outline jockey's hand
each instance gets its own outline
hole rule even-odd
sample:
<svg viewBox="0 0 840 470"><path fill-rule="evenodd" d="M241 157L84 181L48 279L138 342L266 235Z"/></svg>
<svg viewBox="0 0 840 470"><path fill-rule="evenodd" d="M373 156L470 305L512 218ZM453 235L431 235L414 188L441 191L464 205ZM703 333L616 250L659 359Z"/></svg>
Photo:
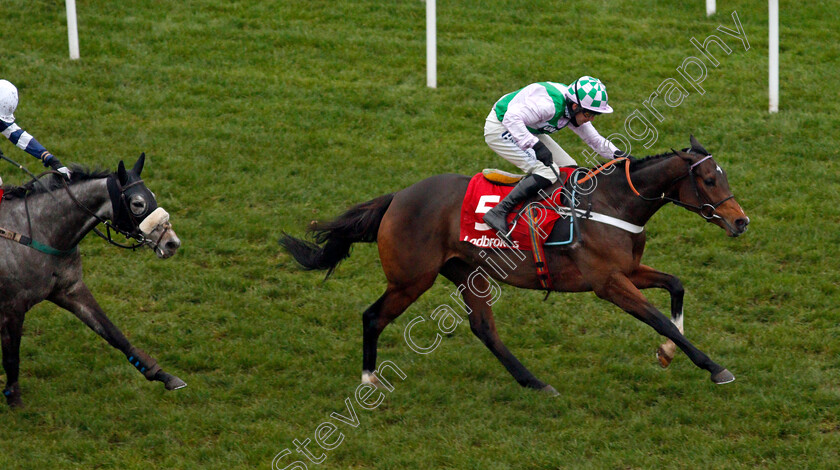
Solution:
<svg viewBox="0 0 840 470"><path fill-rule="evenodd" d="M637 158L631 155L620 150L617 150L614 154L614 158L618 159L619 158L626 158L632 162L633 161L637 160Z"/></svg>
<svg viewBox="0 0 840 470"><path fill-rule="evenodd" d="M62 174L63 174L65 178L69 181L71 178L71 172L67 167L63 166L59 168L58 167L57 171Z"/></svg>
<svg viewBox="0 0 840 470"><path fill-rule="evenodd" d="M60 173L69 181L71 177L71 171L65 166L60 162L58 158L50 154L45 160L47 165L54 170Z"/></svg>
<svg viewBox="0 0 840 470"><path fill-rule="evenodd" d="M541 142L537 142L532 148L535 153L536 159L545 165L550 166L553 162L553 158L550 150Z"/></svg>

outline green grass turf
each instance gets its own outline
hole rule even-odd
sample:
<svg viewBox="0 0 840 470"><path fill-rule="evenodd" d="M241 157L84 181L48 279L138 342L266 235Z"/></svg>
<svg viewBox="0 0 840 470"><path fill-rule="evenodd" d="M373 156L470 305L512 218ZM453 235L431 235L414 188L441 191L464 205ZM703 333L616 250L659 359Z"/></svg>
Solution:
<svg viewBox="0 0 840 470"><path fill-rule="evenodd" d="M144 179L170 214L184 245L174 259L159 261L148 252L122 252L91 236L82 245L87 282L111 318L135 342L190 385L176 393L144 380L119 354L67 312L45 303L31 310L25 325L20 378L26 408L15 411L0 406L2 468L270 468L275 455L314 435L320 423L333 422L345 439L326 455L323 468L433 469L582 468L837 468L840 464L840 377L837 270L840 212L840 105L837 72L840 38L831 1L783 3L781 15L781 111L767 113L767 3L718 2L719 13L706 19L703 1L573 2L438 2L439 89L425 87L425 5L419 1L79 1L80 61L68 60L63 1L5 0L0 8L0 75L20 88L19 123L64 161L112 169L146 151ZM602 135L624 131L624 120L648 98L665 78L677 78L690 94L677 108L663 107L657 142L647 149L635 140L633 153L640 156L686 146L692 132L726 170L736 197L752 220L748 234L736 240L679 207L667 206L649 222L645 263L680 277L686 286L686 336L738 377L735 383L717 387L680 352L669 370L659 370L652 353L661 340L653 330L591 294L554 294L544 303L540 293L506 288L495 310L501 338L528 368L562 394L553 400L519 387L464 323L428 356L408 349L401 333L411 320L448 301L453 287L442 279L381 335L380 359L394 361L407 375L373 412L354 406L360 424L354 428L335 419L358 384L361 365L361 313L385 288L375 245L360 245L326 284L321 273L302 272L276 245L282 229L299 236L310 219L334 217L347 207L438 173L473 174L486 166L514 170L485 146L482 137L483 120L497 97L537 80L567 82L586 73L605 81L615 113L594 121ZM689 40L721 36L733 53L716 52L719 67L708 66L701 96L676 71L686 57L700 55ZM732 27L736 10L751 48L715 28ZM567 130L554 136L573 156L585 146ZM37 163L2 140L3 152L37 170ZM25 181L12 166L0 167L7 184ZM668 294L651 291L650 298L667 313ZM414 330L431 340L431 322ZM294 468L290 455L276 465Z"/></svg>

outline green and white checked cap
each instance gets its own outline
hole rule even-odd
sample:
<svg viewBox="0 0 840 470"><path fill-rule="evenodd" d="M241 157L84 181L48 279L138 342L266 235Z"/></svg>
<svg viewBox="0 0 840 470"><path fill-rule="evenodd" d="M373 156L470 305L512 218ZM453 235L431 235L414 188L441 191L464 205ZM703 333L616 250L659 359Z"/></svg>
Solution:
<svg viewBox="0 0 840 470"><path fill-rule="evenodd" d="M599 113L610 113L614 111L608 104L608 97L606 89L602 82L598 79L590 76L583 76L574 83L568 86L567 91L567 96L574 97L574 101L578 103L582 108Z"/></svg>

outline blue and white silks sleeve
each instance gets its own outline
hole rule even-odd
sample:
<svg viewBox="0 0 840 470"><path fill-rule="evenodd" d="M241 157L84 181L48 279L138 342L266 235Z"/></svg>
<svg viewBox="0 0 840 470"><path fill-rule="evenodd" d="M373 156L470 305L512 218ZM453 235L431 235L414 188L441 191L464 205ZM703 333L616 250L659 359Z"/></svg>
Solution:
<svg viewBox="0 0 840 470"><path fill-rule="evenodd" d="M8 122L0 121L0 133L11 141L16 146L38 159L42 161L47 167L49 162L54 156L45 148L30 134L13 122Z"/></svg>

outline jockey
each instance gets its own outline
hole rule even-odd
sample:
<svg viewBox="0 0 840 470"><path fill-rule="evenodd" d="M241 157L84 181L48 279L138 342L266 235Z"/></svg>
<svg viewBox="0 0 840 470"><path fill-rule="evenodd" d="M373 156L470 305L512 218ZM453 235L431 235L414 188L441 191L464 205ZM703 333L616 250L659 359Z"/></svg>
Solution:
<svg viewBox="0 0 840 470"><path fill-rule="evenodd" d="M0 80L0 133L21 149L42 161L45 167L50 167L59 172L69 179L71 175L70 170L66 167L53 155L42 146L34 137L18 126L15 122L14 112L18 104L18 93L16 87L7 80Z"/></svg>
<svg viewBox="0 0 840 470"><path fill-rule="evenodd" d="M537 194L539 190L547 187L557 181L557 167L577 165L575 160L547 135L571 125L571 129L598 154L609 159L619 156L626 156L610 141L600 135L591 123L596 115L614 112L607 102L607 92L601 81L589 76L584 76L568 86L552 82L538 82L506 95L497 101L486 120L484 131L485 140L489 147L502 157L522 170L526 175L503 200L484 215L482 220L497 232L504 235L508 233L507 214L519 203Z"/></svg>

